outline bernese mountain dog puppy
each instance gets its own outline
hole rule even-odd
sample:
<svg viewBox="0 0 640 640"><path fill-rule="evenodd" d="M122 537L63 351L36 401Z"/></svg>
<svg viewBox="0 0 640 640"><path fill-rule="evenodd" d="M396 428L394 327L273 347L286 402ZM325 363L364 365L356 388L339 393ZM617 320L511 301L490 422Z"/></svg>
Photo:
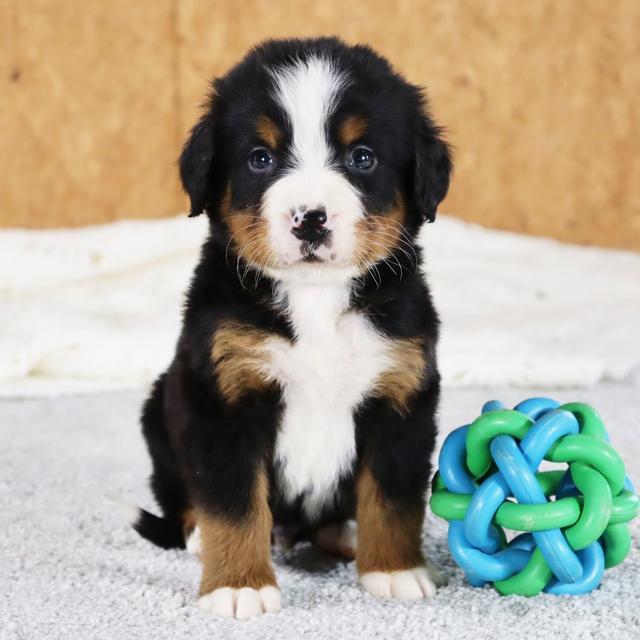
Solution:
<svg viewBox="0 0 640 640"><path fill-rule="evenodd" d="M419 599L435 594L436 579L421 550L421 534L436 431L439 377L435 360L439 321L423 276L416 235L424 221L432 221L448 188L452 164L448 146L427 111L423 92L396 73L387 61L366 46L349 46L334 38L269 41L257 47L223 77L214 81L206 112L193 129L180 157L180 175L191 204L191 216L207 213L211 226L187 296L182 331L172 364L157 381L142 413L143 431L153 463L151 485L163 517L137 510L134 527L142 536L165 548L186 546L202 560L199 606L215 614L241 619L281 609L281 599L270 555L272 541L310 540L331 552L354 558L362 587L375 596Z"/></svg>

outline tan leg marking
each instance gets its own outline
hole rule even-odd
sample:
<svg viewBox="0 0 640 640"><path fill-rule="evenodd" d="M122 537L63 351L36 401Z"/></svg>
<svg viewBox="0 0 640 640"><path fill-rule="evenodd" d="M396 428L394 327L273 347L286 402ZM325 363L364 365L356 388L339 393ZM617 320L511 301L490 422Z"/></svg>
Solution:
<svg viewBox="0 0 640 640"><path fill-rule="evenodd" d="M357 511L358 545L356 557L356 565L359 573L374 571L394 571L411 568L424 563L424 558L421 549L421 536L424 514L422 508L409 512L400 511L385 502L368 466L364 466L358 479L357 488Z"/></svg>
<svg viewBox="0 0 640 640"><path fill-rule="evenodd" d="M253 494L252 508L241 522L232 522L223 517L213 515L201 509L197 510L197 523L201 532L203 573L200 588L200 608L221 616L243 619L265 612L276 612L280 610L280 595L271 561L270 541L272 525L272 516L268 504L268 491L266 475L262 470L257 476Z"/></svg>
<svg viewBox="0 0 640 640"><path fill-rule="evenodd" d="M190 508L186 509L183 515L183 532L185 539L192 533L197 523L196 518L196 513L193 507L188 507Z"/></svg>
<svg viewBox="0 0 640 640"><path fill-rule="evenodd" d="M197 510L197 522L201 530L203 571L200 594L205 594L219 587L230 587L237 588L246 587L259 588L263 586L276 584L275 576L271 562L270 538L272 526L272 518L268 503L268 493L266 475L261 470L256 479L251 510L242 521L232 522L223 517L212 515L203 510Z"/></svg>
<svg viewBox="0 0 640 640"><path fill-rule="evenodd" d="M361 583L370 594L380 598L388 598L419 599L435 595L436 585L434 577L427 566L421 550L421 535L424 511L421 507L411 511L400 510L385 501L368 467L365 466L361 472L357 486L357 498L358 544L356 554L356 564Z"/></svg>

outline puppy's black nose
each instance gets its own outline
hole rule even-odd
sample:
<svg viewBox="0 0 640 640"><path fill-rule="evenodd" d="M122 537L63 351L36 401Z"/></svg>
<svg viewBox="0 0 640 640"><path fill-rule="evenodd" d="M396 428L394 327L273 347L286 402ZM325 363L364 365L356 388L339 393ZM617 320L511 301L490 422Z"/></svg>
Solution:
<svg viewBox="0 0 640 640"><path fill-rule="evenodd" d="M294 219L294 225L291 229L291 231L297 239L317 245L321 243L327 236L329 232L324 226L327 220L326 212L324 208L318 208L304 212L303 214L298 213Z"/></svg>
<svg viewBox="0 0 640 640"><path fill-rule="evenodd" d="M321 226L325 224L327 220L327 217L325 209L321 207L321 208L314 209L306 212L303 219L304 223L317 226Z"/></svg>

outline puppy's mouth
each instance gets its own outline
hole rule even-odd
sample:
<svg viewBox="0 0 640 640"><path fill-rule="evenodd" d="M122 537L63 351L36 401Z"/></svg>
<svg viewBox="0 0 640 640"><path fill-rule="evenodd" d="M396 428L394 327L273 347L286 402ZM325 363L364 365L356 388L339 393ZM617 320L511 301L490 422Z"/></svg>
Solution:
<svg viewBox="0 0 640 640"><path fill-rule="evenodd" d="M325 241L319 242L301 241L300 248L301 258L304 263L321 263L326 261L319 255L318 251L321 246L328 244Z"/></svg>
<svg viewBox="0 0 640 640"><path fill-rule="evenodd" d="M333 231L324 228L307 235L307 237L300 237L299 249L301 257L300 261L304 263L323 263L328 261L329 257L328 252L330 252L333 241ZM294 229L294 236L296 234Z"/></svg>
<svg viewBox="0 0 640 640"><path fill-rule="evenodd" d="M307 263L323 263L326 261L325 260L315 254L311 253L311 254L304 255L302 258L302 262Z"/></svg>

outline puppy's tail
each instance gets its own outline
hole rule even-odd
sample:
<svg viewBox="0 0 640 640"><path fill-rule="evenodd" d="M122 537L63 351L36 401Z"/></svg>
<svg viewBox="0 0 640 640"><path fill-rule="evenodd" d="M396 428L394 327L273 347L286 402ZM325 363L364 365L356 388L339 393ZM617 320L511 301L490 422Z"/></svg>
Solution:
<svg viewBox="0 0 640 640"><path fill-rule="evenodd" d="M129 523L142 537L154 544L164 549L177 548L185 548L185 543L183 531L183 524L181 520L157 516L147 511L136 506L118 499L112 499L126 516Z"/></svg>

